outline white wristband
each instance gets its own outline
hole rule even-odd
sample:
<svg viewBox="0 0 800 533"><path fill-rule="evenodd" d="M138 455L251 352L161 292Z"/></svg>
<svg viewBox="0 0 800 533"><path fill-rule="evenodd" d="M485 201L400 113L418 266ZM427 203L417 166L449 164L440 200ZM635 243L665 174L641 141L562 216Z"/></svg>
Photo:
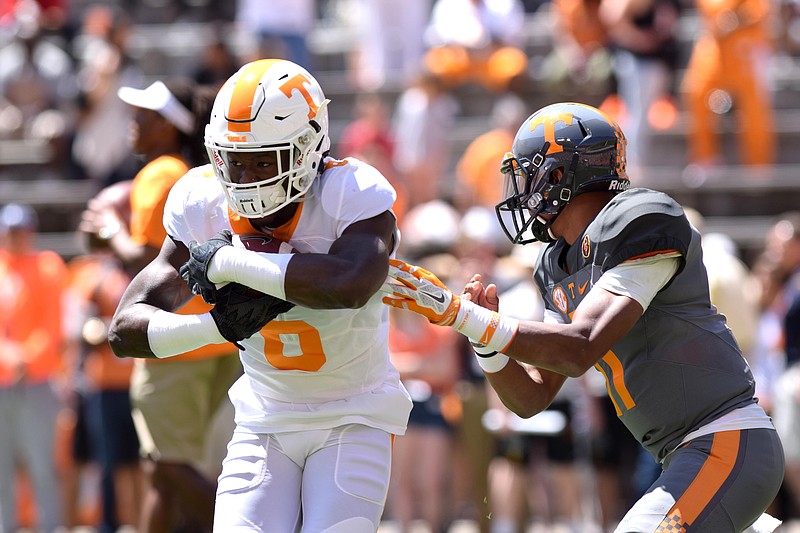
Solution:
<svg viewBox="0 0 800 533"><path fill-rule="evenodd" d="M287 266L294 254L283 254L255 252L231 246L224 246L215 253L208 268L208 274L209 280L215 283L228 282L235 282L285 300L284 280Z"/></svg>
<svg viewBox="0 0 800 533"><path fill-rule="evenodd" d="M487 347L490 351L501 352L505 350L512 340L518 329L519 320L501 315L495 312L475 304L462 298L460 302L460 308L452 327L464 335Z"/></svg>
<svg viewBox="0 0 800 533"><path fill-rule="evenodd" d="M490 348L476 343L470 339L474 351L479 365L485 373L495 373L500 371L506 366L510 359L509 357Z"/></svg>
<svg viewBox="0 0 800 533"><path fill-rule="evenodd" d="M198 315L183 315L157 310L150 319L147 330L148 341L151 350L157 358L167 358L182 354L209 344L220 344L228 341L221 335L210 313L206 313Z"/></svg>

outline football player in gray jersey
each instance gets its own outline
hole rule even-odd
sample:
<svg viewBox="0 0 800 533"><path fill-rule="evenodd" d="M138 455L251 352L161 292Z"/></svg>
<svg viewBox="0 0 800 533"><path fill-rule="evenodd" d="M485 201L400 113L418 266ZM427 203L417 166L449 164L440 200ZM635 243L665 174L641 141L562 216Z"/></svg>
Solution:
<svg viewBox="0 0 800 533"><path fill-rule="evenodd" d="M507 407L524 418L545 410L568 377L578 377L593 367L606 378L608 393L621 420L647 451L662 465L662 474L619 523L616 533L647 532L736 533L747 530L772 531L780 522L763 513L777 493L784 477L783 448L771 421L754 397L754 379L725 319L711 304L698 233L689 223L680 205L664 193L631 187L625 168L625 138L617 123L597 109L576 102L546 106L529 117L518 130L511 150L503 161L505 198L496 208L500 224L513 244L544 242L534 277L546 303L545 322L518 321L498 314L497 288L474 275L460 296L449 291L433 273L394 260L384 289L384 303L421 313L434 323L451 327L470 338L483 371Z"/></svg>

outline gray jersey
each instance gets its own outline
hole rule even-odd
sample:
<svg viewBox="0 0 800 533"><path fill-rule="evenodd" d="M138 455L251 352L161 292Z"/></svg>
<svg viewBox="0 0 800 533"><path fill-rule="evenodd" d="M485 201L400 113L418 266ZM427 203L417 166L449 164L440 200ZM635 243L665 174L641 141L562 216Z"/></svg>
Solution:
<svg viewBox="0 0 800 533"><path fill-rule="evenodd" d="M535 278L548 308L560 314L567 323L575 309L604 272L627 260L672 251L681 253L681 265L673 278L656 296L632 330L594 366L605 376L610 396L622 421L640 443L659 461L678 445L686 434L735 409L754 403L754 381L748 365L724 319L710 303L707 275L702 260L699 235L688 222L681 207L668 195L639 187L619 194L600 212L572 247L562 239L546 246L539 258Z"/></svg>

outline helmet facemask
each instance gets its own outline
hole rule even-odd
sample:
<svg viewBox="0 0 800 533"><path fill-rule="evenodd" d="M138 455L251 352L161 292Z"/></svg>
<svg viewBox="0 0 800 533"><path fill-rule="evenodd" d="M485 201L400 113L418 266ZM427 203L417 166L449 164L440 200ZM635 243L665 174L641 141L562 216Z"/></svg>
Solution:
<svg viewBox="0 0 800 533"><path fill-rule="evenodd" d="M496 206L497 216L504 231L513 244L525 244L533 241L552 242L556 240L550 227L567 204L581 193L607 191L613 195L625 191L631 184L625 172L625 138L617 123L597 109L583 104L566 102L546 106L529 117L518 129L510 152L504 160L501 169L504 175L505 199Z"/></svg>
<svg viewBox="0 0 800 533"><path fill-rule="evenodd" d="M501 170L504 175L504 200L495 207L501 225L508 238L515 244L526 244L534 241L549 242L557 240L549 230L556 217L572 198L571 183L577 161L577 153L573 157L568 171L560 160L545 157L550 145L547 141L531 160L508 153L502 164ZM546 221L541 215L555 215ZM555 172L561 168L560 178Z"/></svg>
<svg viewBox="0 0 800 533"><path fill-rule="evenodd" d="M220 182L230 206L239 215L246 218L261 218L276 212L291 203L301 201L320 171L323 155L316 151L321 142L320 132L310 123L309 127L288 142L259 145L247 144L227 146L214 146L208 143L207 147L216 175ZM264 153L275 152L278 170L276 175L256 182L236 183L233 178L230 163L230 154L236 152Z"/></svg>

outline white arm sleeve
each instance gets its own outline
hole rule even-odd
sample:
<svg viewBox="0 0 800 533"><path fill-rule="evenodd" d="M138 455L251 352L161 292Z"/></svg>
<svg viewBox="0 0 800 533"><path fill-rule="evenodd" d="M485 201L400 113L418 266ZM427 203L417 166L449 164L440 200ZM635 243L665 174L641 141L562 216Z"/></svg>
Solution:
<svg viewBox="0 0 800 533"><path fill-rule="evenodd" d="M210 313L206 313L199 315L182 315L159 310L154 313L149 322L147 332L150 349L157 358L166 358L182 354L209 344L220 344L228 341L220 333Z"/></svg>
<svg viewBox="0 0 800 533"><path fill-rule="evenodd" d="M287 266L294 254L282 254L254 252L232 246L224 246L215 253L208 268L208 279L214 283L235 282L285 300L284 280Z"/></svg>
<svg viewBox="0 0 800 533"><path fill-rule="evenodd" d="M677 271L680 263L680 253L672 252L646 258L626 261L605 272L593 286L593 288L601 288L615 294L623 295L635 300L646 310L654 297L672 278Z"/></svg>

